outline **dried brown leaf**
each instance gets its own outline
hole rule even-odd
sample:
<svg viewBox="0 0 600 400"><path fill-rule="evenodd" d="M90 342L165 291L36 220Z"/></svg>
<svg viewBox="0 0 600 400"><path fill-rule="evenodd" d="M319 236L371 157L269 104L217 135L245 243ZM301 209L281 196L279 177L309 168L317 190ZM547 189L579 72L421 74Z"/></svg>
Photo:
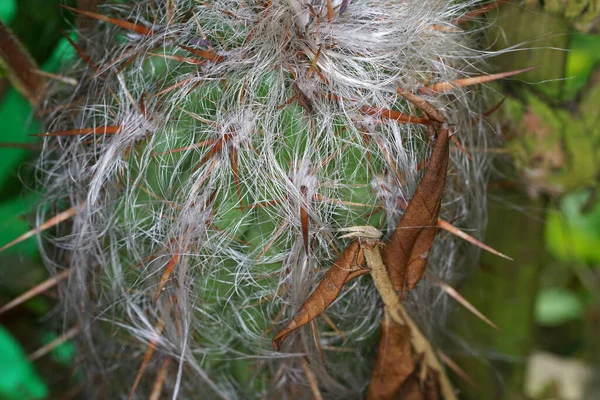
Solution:
<svg viewBox="0 0 600 400"><path fill-rule="evenodd" d="M381 336L376 364L373 370L371 381L369 388L368 400L379 400L394 399L406 380L414 370L415 366L410 343L410 328L406 325L402 325L393 321L386 311L381 322Z"/></svg>
<svg viewBox="0 0 600 400"><path fill-rule="evenodd" d="M291 321L282 329L277 334L272 341L274 348L279 350L283 341L293 332L322 314L337 297L341 291L344 284L351 273L363 267L364 263L364 254L361 249L358 241L352 241L346 248L342 254L334 263L332 267L328 270L315 290L304 303L297 312Z"/></svg>
<svg viewBox="0 0 600 400"><path fill-rule="evenodd" d="M440 392L439 375L435 370L429 369L423 370L419 365L415 370L406 380L394 400L438 400L440 397ZM422 379L420 375L422 371L426 374Z"/></svg>
<svg viewBox="0 0 600 400"><path fill-rule="evenodd" d="M343 237L357 237L361 239L361 243L365 258L371 273L374 284L386 308L388 314L394 322L403 325L407 325L410 330L410 341L414 352L422 357L421 380L425 381L427 372L435 373L437 384L445 400L457 400L453 387L448 377L445 373L432 345L406 311L394 289L393 285L381 255L379 240L381 233L375 228L368 226L346 228L345 230L351 232Z"/></svg>
<svg viewBox="0 0 600 400"><path fill-rule="evenodd" d="M38 67L33 59L27 51L9 29L0 21L0 68L7 70L8 78L14 88L24 96L32 105L36 105L44 90L44 78L40 75L35 73Z"/></svg>
<svg viewBox="0 0 600 400"><path fill-rule="evenodd" d="M383 260L387 268L395 290L401 290L401 298L417 284L425 270L428 252L435 237L442 196L445 184L449 154L449 133L447 128L442 127L439 131L427 170L408 205L404 214L392 236L385 243L383 249Z"/></svg>

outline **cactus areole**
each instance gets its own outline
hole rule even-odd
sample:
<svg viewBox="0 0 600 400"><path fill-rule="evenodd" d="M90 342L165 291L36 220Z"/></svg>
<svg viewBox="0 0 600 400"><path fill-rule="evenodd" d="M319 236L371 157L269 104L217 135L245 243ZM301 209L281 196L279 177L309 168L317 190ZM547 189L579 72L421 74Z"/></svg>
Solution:
<svg viewBox="0 0 600 400"><path fill-rule="evenodd" d="M434 348L445 337L449 303L439 282L455 285L478 253L476 247L438 228L440 219L479 232L484 220L487 161L482 150L491 137L481 116L486 104L474 78L484 66L483 53L472 49L477 38L467 30L482 24L470 20L479 13L480 1L418 0L394 1L358 0L166 0L122 0L78 9L65 7L83 22L72 41L79 58L62 72L66 79L51 83L42 102L47 124L38 177L45 197L36 214L40 225L57 215L66 217L40 236L44 259L52 273L72 270L61 287L66 323L80 325L79 349L89 380L89 398L274 399L394 399L400 396L455 396Z"/></svg>

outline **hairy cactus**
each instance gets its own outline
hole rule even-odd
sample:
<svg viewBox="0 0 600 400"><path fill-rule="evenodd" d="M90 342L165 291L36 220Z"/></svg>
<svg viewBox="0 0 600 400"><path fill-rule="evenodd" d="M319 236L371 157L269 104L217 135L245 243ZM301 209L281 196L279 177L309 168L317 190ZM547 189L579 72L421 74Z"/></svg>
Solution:
<svg viewBox="0 0 600 400"><path fill-rule="evenodd" d="M446 221L479 232L485 221L486 144L491 137L481 116L486 101L465 79L481 74L486 53L474 50L477 36L460 25L481 2L440 0L381 1L377 0L225 0L201 2L194 0L131 0L102 5L92 11L71 9L86 20L74 45L81 59L64 73L78 84L55 83L46 98L47 126L39 168L45 199L38 212L38 221L71 219L42 235L43 255L53 273L71 268L62 292L68 321L77 321L82 330L80 344L92 386L90 394L101 398L167 396L182 398L360 398L367 395L376 361L382 313L381 291L364 272L363 242L344 238L338 231L358 226L374 226L388 238L381 251L386 265L402 264L392 280L404 299L413 338L417 325L433 346L444 340L448 306L443 287L463 279L478 249L447 232L436 234L436 226L451 227ZM424 215L408 249L398 238L413 227L408 216L411 206L413 215ZM357 268L338 283L328 280L330 267ZM396 388L385 395L371 391L370 398L396 398ZM417 191L424 200L419 206L412 199ZM422 362L416 355L407 365ZM385 328L383 337L398 330Z"/></svg>

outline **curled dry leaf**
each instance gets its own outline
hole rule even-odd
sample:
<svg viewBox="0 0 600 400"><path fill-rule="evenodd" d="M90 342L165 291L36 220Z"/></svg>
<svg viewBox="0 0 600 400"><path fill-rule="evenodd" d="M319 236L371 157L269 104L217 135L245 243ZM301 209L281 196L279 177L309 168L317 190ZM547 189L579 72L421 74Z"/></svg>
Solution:
<svg viewBox="0 0 600 400"><path fill-rule="evenodd" d="M418 366L413 373L408 377L394 399L397 400L436 400L440 399L440 387L438 378L438 374L435 370L428 369L424 381L420 377L421 370Z"/></svg>
<svg viewBox="0 0 600 400"><path fill-rule="evenodd" d="M34 73L38 68L35 62L27 51L9 29L0 21L0 68L6 70L9 79L13 87L25 97L31 104L35 106L44 90L44 79L41 75Z"/></svg>
<svg viewBox="0 0 600 400"><path fill-rule="evenodd" d="M338 296L347 280L350 275L361 276L352 272L363 269L364 261L364 254L358 241L352 241L345 249L341 255L334 263L332 267L328 270L315 290L300 308L297 312L292 320L281 330L277 334L272 341L274 348L279 350L283 341L293 332L302 326L308 323L324 312Z"/></svg>
<svg viewBox="0 0 600 400"><path fill-rule="evenodd" d="M410 343L410 328L406 325L401 325L396 322L385 312L381 324L381 336L376 364L375 364L369 388L368 400L392 400L396 398L406 379L413 373L415 366Z"/></svg>
<svg viewBox="0 0 600 400"><path fill-rule="evenodd" d="M378 242L371 237L363 237L362 241L365 258L370 269L373 282L385 305L388 315L397 323L401 325L407 325L410 330L410 337L411 345L415 354L422 356L422 368L418 369L424 373L435 370L436 376L435 380L445 400L457 400L453 387L440 362L432 345L406 311L393 287L390 277L382 259ZM404 400L406 397L397 397Z"/></svg>
<svg viewBox="0 0 600 400"><path fill-rule="evenodd" d="M445 184L449 154L449 133L447 128L442 126L439 131L427 170L408 205L404 214L392 236L386 241L383 250L383 261L387 268L395 290L400 290L402 298L415 286L423 274L427 263L427 255L435 237L442 196Z"/></svg>

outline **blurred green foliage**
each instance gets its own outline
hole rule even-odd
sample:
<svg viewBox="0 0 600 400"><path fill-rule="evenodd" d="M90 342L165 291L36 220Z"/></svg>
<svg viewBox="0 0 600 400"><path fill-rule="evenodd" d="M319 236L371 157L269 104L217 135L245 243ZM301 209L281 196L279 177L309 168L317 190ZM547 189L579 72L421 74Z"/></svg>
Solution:
<svg viewBox="0 0 600 400"><path fill-rule="evenodd" d="M543 350L578 359L600 368L600 355L589 350L600 347L597 333L600 326L600 198L596 194L600 178L600 35L596 34L600 25L600 0L524 0L507 3L487 15L487 22L494 26L485 33L487 44L494 49L510 49L491 61L503 72L538 65L537 69L493 85L491 91L497 93L497 100L507 99L495 119L502 127L508 164L499 164L496 184L504 189L491 195L503 201L491 205L486 243L515 258L514 264L483 255L480 267L460 291L486 315L500 326L501 332L492 332L484 326L463 329L464 323L457 323L462 336L474 352L480 351L477 357L458 358L473 379L485 388L497 388L491 393L464 387L464 399L525 399L524 384L526 377L525 362L533 351ZM481 368L482 357L488 364L488 368ZM502 182L508 177L512 182Z"/></svg>
<svg viewBox="0 0 600 400"><path fill-rule="evenodd" d="M598 20L600 15L600 0L526 0L525 4L531 7L543 6L544 13L561 15L576 29L582 32L597 31Z"/></svg>
<svg viewBox="0 0 600 400"><path fill-rule="evenodd" d="M4 22L5 24L10 25L13 21L15 17L17 8L16 4L16 0L2 0L0 3L0 20Z"/></svg>
<svg viewBox="0 0 600 400"><path fill-rule="evenodd" d="M576 31L572 31L569 35L569 51L566 62L564 76L566 79L563 83L563 100L571 100L575 99L578 93L587 86L594 68L600 61L600 35L594 34L587 34Z"/></svg>
<svg viewBox="0 0 600 400"><path fill-rule="evenodd" d="M584 304L579 296L572 291L564 288L555 287L542 289L538 294L535 306L535 319L538 324L548 326L554 326L562 324L570 320L579 319L583 317Z"/></svg>
<svg viewBox="0 0 600 400"><path fill-rule="evenodd" d="M25 303L21 309L19 318L14 319L9 315L3 315L0 333L0 400L25 400L48 398L50 390L27 359L21 344L30 349L41 346L58 335L50 331L43 332L45 325L53 329L61 327L41 323L35 319L47 314L52 304L46 297L37 297ZM45 71L56 71L65 60L73 56L73 51L65 40L61 40L61 29L67 29L71 23L58 5L60 0L0 0L0 20L11 29ZM7 147L0 149L0 244L1 246L29 230L30 226L27 216L31 214L39 198L29 190L33 178L31 165L37 156L36 152L28 149ZM31 239L0 253L0 303L5 302L45 279L46 273L39 260L35 240ZM42 128L27 100L15 90L9 87L6 79L0 79L0 143L34 144L36 139L29 134L39 133ZM42 363L56 363L66 366L72 362L74 350L73 343L66 343L53 351L50 358ZM19 339L20 343L11 336L11 332Z"/></svg>
<svg viewBox="0 0 600 400"><path fill-rule="evenodd" d="M600 267L600 206L593 194L589 192L579 192L566 196L560 200L558 207L550 212L547 219L547 225L545 233L546 242L548 249L553 256L562 261L566 262L585 263L596 267ZM592 210L586 209L590 204L591 199Z"/></svg>
<svg viewBox="0 0 600 400"><path fill-rule="evenodd" d="M46 398L49 394L49 390L43 381L39 377L28 361L23 351L16 340L0 325L0 358L0 368L2 372L0 375L0 399L5 400L29 400Z"/></svg>

